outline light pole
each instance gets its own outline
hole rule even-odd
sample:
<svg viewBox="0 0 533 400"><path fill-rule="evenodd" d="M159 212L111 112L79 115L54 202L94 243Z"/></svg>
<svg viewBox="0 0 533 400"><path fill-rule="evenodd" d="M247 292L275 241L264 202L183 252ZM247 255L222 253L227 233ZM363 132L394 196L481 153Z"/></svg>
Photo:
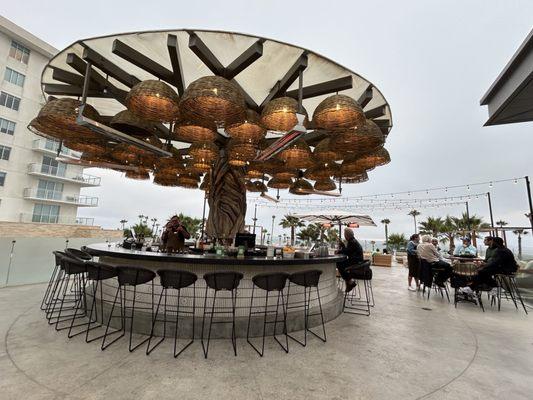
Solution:
<svg viewBox="0 0 533 400"><path fill-rule="evenodd" d="M272 241L274 238L274 228L275 214L274 216L273 214L272 219L271 233Z"/></svg>
<svg viewBox="0 0 533 400"><path fill-rule="evenodd" d="M255 235L256 230L257 214L257 202L254 207L254 211L253 224L253 234Z"/></svg>

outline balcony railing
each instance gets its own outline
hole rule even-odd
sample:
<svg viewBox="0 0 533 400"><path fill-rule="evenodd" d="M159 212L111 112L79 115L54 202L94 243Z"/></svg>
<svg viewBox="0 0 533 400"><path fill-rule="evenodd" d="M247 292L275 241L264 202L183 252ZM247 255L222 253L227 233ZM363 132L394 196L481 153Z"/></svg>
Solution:
<svg viewBox="0 0 533 400"><path fill-rule="evenodd" d="M48 223L70 225L83 225L90 226L94 225L94 218L78 217L67 217L63 216L49 215L29 214L21 213L19 220L20 222L33 223Z"/></svg>
<svg viewBox="0 0 533 400"><path fill-rule="evenodd" d="M41 200L48 202L70 204L82 207L94 207L98 206L98 198L89 196L69 195L62 192L50 190L34 188L25 188L23 193L23 197L27 199Z"/></svg>
<svg viewBox="0 0 533 400"><path fill-rule="evenodd" d="M33 141L32 148L36 150L52 154L57 154L59 147L59 142L48 139L36 139ZM81 154L80 152L76 152L63 146L62 145L60 155L66 156L74 158L80 158Z"/></svg>
<svg viewBox="0 0 533 400"><path fill-rule="evenodd" d="M73 183L79 184L83 186L100 186L101 178L93 175L85 174L77 173L79 174L73 174L69 173L64 165L56 166L34 163L29 163L28 166L28 173L36 175L44 175L48 177L53 177L58 179L62 181L67 181Z"/></svg>

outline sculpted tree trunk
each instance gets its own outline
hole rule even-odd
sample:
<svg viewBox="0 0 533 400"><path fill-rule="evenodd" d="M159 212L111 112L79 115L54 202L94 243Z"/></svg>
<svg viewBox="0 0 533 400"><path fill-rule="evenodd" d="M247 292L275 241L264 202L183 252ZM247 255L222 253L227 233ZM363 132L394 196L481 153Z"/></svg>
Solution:
<svg viewBox="0 0 533 400"><path fill-rule="evenodd" d="M244 231L246 208L246 189L244 183L244 171L231 167L228 162L225 150L222 150L219 158L212 170L211 175L211 186L208 198L209 208L209 212L206 229L209 237L220 239L233 239L237 233Z"/></svg>

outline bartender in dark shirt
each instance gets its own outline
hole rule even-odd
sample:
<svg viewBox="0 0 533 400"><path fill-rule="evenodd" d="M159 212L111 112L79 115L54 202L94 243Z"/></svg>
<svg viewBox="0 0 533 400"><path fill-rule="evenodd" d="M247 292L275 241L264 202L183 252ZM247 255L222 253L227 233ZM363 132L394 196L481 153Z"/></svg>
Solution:
<svg viewBox="0 0 533 400"><path fill-rule="evenodd" d="M347 256L346 259L337 263L337 268L341 276L346 282L346 292L351 291L356 285L355 280L346 272L346 268L354 266L364 261L363 254L363 249L359 242L355 238L353 230L347 227L344 231L344 236L346 240L346 244L340 241L339 245L338 254L342 254Z"/></svg>
<svg viewBox="0 0 533 400"><path fill-rule="evenodd" d="M181 222L178 216L174 216L166 223L162 236L163 248L170 253L179 251L183 251L185 247L185 239L189 239L190 235L185 226Z"/></svg>

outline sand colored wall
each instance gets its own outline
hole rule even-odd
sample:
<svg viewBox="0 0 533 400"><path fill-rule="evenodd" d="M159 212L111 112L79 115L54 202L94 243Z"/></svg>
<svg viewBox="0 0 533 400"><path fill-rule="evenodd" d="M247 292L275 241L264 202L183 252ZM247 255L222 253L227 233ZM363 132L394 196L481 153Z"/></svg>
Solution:
<svg viewBox="0 0 533 400"><path fill-rule="evenodd" d="M10 222L0 221L0 237L50 237L73 238L97 238L115 240L122 238L122 230L113 230L103 229L98 226L70 225L49 224L37 223L32 223Z"/></svg>

